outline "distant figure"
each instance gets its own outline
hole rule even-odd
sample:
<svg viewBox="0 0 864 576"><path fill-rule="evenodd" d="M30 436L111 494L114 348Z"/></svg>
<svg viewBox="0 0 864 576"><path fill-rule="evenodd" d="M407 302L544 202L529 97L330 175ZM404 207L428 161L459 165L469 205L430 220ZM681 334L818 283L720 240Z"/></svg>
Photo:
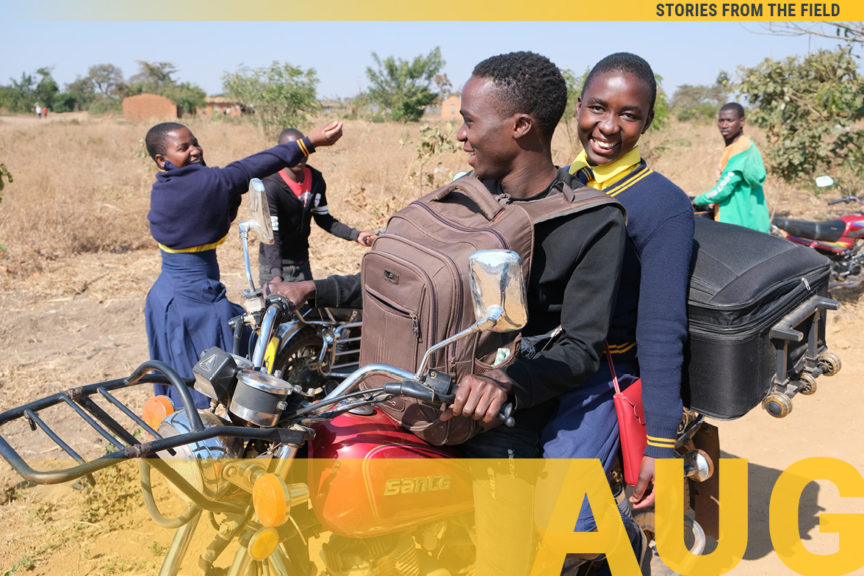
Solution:
<svg viewBox="0 0 864 576"><path fill-rule="evenodd" d="M232 350L233 334L228 324L229 319L243 312L243 308L227 300L225 285L221 284L216 249L226 238L251 179L263 177L304 159L318 147L333 145L342 136L342 124L334 122L316 130L308 137L289 144L276 146L220 168L206 166L202 149L193 133L183 124L168 122L152 126L145 138L147 150L159 169L151 191L149 215L150 230L160 249L162 260L161 273L147 295L145 306L145 321L151 358L165 362L182 377L193 377L192 368L203 350L215 346ZM181 401L172 386L156 385L154 393L167 395L177 407ZM209 406L209 398L193 390L194 403L200 408Z"/></svg>
<svg viewBox="0 0 864 576"><path fill-rule="evenodd" d="M42 109L41 105L37 102L35 105L35 110L37 117L37 118L41 119L42 117Z"/></svg>
<svg viewBox="0 0 864 576"><path fill-rule="evenodd" d="M739 103L731 102L724 105L718 113L718 128L725 141L726 147L718 169L718 180L713 188L693 200L694 206L715 205L715 220L722 222L743 226L767 233L770 231L770 217L764 197L763 184L766 177L766 173L761 156L756 146L743 132L745 121L744 108Z"/></svg>
<svg viewBox="0 0 864 576"><path fill-rule="evenodd" d="M326 184L321 172L307 165L305 156L299 162L263 179L268 200L274 234L274 243L270 245L261 243L259 249L259 274L262 285L274 280L279 281L312 280L312 275L309 260L309 237L313 218L318 226L337 237L357 242L363 246L370 246L376 235L369 231L361 232L340 222L330 214L325 194ZM305 136L298 130L290 127L281 133L277 141L281 145L300 140Z"/></svg>
<svg viewBox="0 0 864 576"><path fill-rule="evenodd" d="M47 118L48 114L48 110L47 106L42 108L42 114L44 118Z"/></svg>

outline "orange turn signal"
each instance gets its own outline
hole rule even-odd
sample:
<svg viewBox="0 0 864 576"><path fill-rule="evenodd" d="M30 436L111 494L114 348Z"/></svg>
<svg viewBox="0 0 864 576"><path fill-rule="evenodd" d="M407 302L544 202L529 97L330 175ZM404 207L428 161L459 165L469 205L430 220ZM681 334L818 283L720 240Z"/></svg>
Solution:
<svg viewBox="0 0 864 576"><path fill-rule="evenodd" d="M162 395L158 395L149 398L145 401L142 412L142 418L152 429L157 430L162 421L168 416L174 412L173 404L167 396Z"/></svg>
<svg viewBox="0 0 864 576"><path fill-rule="evenodd" d="M253 504L259 522L266 527L276 527L281 525L287 520L290 497L288 490L281 478L274 473L264 473L256 479L252 490Z"/></svg>
<svg viewBox="0 0 864 576"><path fill-rule="evenodd" d="M279 536L275 528L266 528L253 535L248 544L248 550L253 559L260 561L266 560L277 548L279 541Z"/></svg>

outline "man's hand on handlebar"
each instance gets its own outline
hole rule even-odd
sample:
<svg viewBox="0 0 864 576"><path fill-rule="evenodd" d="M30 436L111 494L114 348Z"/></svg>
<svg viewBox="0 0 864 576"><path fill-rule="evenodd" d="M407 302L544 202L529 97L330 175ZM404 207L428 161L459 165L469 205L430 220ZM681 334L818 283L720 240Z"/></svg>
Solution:
<svg viewBox="0 0 864 576"><path fill-rule="evenodd" d="M368 247L372 245L377 236L374 232L368 231L363 231L358 235L357 241L360 245Z"/></svg>
<svg viewBox="0 0 864 576"><path fill-rule="evenodd" d="M309 280L299 281L283 281L275 279L268 284L269 292L278 294L284 297L294 304L298 308L314 295L315 291L314 281Z"/></svg>
<svg viewBox="0 0 864 576"><path fill-rule="evenodd" d="M463 416L477 420L481 420L487 424L497 421L499 413L506 402L513 385L512 380L502 372L494 370L484 374L473 374L465 377L458 383L454 401L441 415L441 421L450 420L453 416Z"/></svg>

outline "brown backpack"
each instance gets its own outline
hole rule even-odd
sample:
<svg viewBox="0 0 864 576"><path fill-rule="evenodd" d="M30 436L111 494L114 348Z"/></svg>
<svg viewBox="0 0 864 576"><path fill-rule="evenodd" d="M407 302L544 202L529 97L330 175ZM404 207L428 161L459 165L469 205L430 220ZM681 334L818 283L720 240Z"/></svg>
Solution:
<svg viewBox="0 0 864 576"><path fill-rule="evenodd" d="M482 249L510 249L522 257L524 280L527 286L533 254L535 224L616 201L599 191L587 188L575 192L561 182L543 199L511 203L506 195L495 195L478 179L469 174L415 201L390 217L384 232L362 259L363 319L360 364L382 363L415 372L428 348L466 328L475 321L468 277L469 254ZM454 384L465 375L484 372L513 361L517 357L519 334L485 332L461 339L433 354L427 368L452 375ZM482 424L470 418L456 417L444 422L439 419L442 407L432 406L410 398L397 397L379 406L383 411L428 443L436 445L460 444L484 429ZM385 384L379 376L365 381L364 388L375 388Z"/></svg>

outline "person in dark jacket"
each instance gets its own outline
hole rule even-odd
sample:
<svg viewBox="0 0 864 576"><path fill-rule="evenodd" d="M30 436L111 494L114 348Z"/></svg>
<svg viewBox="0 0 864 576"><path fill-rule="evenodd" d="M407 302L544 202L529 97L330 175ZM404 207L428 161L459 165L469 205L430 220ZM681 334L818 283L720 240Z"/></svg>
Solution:
<svg viewBox="0 0 864 576"><path fill-rule="evenodd" d="M624 214L617 202L537 224L527 293L528 323L521 333L526 337L542 335L561 325L562 335L549 347L532 358L519 358L504 368L465 377L458 384L456 399L441 419L461 416L495 423L502 405L509 400L515 404L515 427L493 427L458 446L467 458L536 458L540 456L540 430L554 412L557 397L584 384L599 368L613 307L626 239ZM569 174L560 172L552 160L551 140L567 102L566 84L557 66L544 57L530 52L517 52L490 57L477 65L462 91L461 114L464 122L457 134L476 177L494 194L507 194L515 203L528 201L548 195ZM314 296L316 305L348 306L360 304L362 289L359 276L337 276L309 282L272 284L271 288L297 303ZM488 502L490 490L478 491L475 484L475 501L478 534L500 531L502 526L531 525L531 502ZM476 568L479 574L529 574L530 538L489 549L478 545ZM495 482L515 481L504 474L496 476ZM495 515L481 514L481 509L495 509Z"/></svg>
<svg viewBox="0 0 864 576"><path fill-rule="evenodd" d="M227 321L242 312L242 308L228 300L220 276L215 248L224 241L251 179L265 176L308 157L317 147L333 145L342 135L342 124L335 122L314 131L310 137L268 149L220 168L206 166L202 147L188 127L175 122L156 124L148 132L145 139L146 149L160 170L151 191L149 218L151 234L159 246L162 258L162 271L145 299L145 321L151 358L165 362L182 377L193 377L192 368L204 349L215 346L230 350L233 336ZM155 393L168 395L176 406L181 401L171 386L156 385ZM197 407L208 407L209 398L192 390Z"/></svg>
<svg viewBox="0 0 864 576"><path fill-rule="evenodd" d="M272 280L312 280L312 275L309 260L309 240L312 218L320 228L337 237L356 242L363 246L370 246L375 237L374 232L357 230L340 222L330 213L326 196L326 183L321 172L308 165L305 158L295 164L263 179L268 201L274 235L274 244L259 244L259 273L262 286ZM285 144L303 139L304 135L298 129L288 128L279 135L278 144Z"/></svg>

